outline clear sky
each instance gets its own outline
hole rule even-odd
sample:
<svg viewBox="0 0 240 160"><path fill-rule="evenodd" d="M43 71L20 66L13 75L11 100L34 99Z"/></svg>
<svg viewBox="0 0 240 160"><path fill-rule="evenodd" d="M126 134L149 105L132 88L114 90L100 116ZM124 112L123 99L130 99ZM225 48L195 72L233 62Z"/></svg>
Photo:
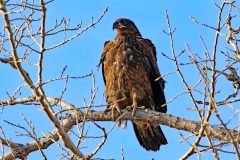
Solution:
<svg viewBox="0 0 240 160"><path fill-rule="evenodd" d="M191 16L195 17L200 21L213 26L217 25L217 15L218 11L212 0L197 0L193 1L187 0L170 0L166 1L162 0L123 0L119 1L101 0L83 0L61 1L59 0L47 6L47 29L51 28L54 24L56 19L60 20L63 17L71 19L71 27L82 21L83 23L83 28L91 23L91 17L98 18L108 6L108 11L102 21L79 37L68 44L46 53L44 60L43 75L44 80L48 80L59 76L63 67L67 65L66 74L73 75L84 75L93 71L96 76L96 84L98 89L97 96L94 102L95 105L100 104L104 90L104 86L101 71L96 68L103 48L104 41L114 39L115 33L112 29L113 22L118 18L128 18L134 21L144 38L150 38L157 48L157 53L158 63L160 70L163 75L171 72L175 72L176 69L173 62L165 58L161 53L161 51L171 57L169 37L162 31L167 29L165 14L165 10L168 10L172 27L176 27L174 38L175 48L177 53L186 48L184 44L188 43L193 51L197 54L203 57L204 50L200 40L201 35L204 39L210 51L212 51L213 41L215 35L214 31L192 22L189 17ZM128 123L128 128L124 130L116 127L113 130L109 135L107 142L94 158L121 159L121 148L123 148L125 157L128 160L138 159L145 160L156 159L164 159L172 160L180 158L188 149L190 145L185 142L181 142L182 139L181 134L185 136L190 136L191 134L186 132L170 128L166 126L161 126L168 140L168 145L162 146L160 151L156 152L149 152L144 150L138 143L133 131L131 123ZM0 118L0 124L9 137L18 142L22 142L21 137L14 137L15 132L19 130L2 122L6 119L16 123L24 123L21 112L37 126L36 130L39 137L43 135L41 131L47 132L51 131L53 127L39 106L23 106L19 105L15 107L11 106L5 108ZM79 107L84 105L83 98L89 103L91 95L92 81L91 77L83 79L73 80L69 82L67 91L63 99ZM8 99L6 92L12 94L18 86L23 83L16 71L4 64L0 64L0 82L0 95L1 99ZM193 105L186 94L176 99L168 105L168 113L177 116L193 120L199 120L197 115L194 111L186 110ZM164 77L166 84L165 92L167 100L171 99L176 95L186 90L185 89L178 75L174 73ZM190 85L194 85L200 79L197 70L192 66L183 66L182 69ZM46 93L50 96L59 97L64 87L64 80L50 85L45 85ZM54 149L56 145L52 145L45 152L49 159L55 159L61 157L58 149ZM89 146L80 150L86 154L93 150L97 144L94 139L85 141L82 146ZM63 36L48 38L45 45L51 46L61 41ZM35 81L37 79L37 71L26 65L26 67ZM203 154L202 159L207 160L214 159L211 153ZM181 62L189 62L188 52L180 58ZM29 156L29 160L34 160L39 157L39 153L34 153ZM91 126L89 130L89 135L93 135L99 131ZM22 92L21 97L30 95L29 89L25 88ZM109 130L113 123L101 123ZM231 85L227 85L225 89L226 93L232 91ZM226 43L220 43L220 48L226 48ZM36 63L36 59L33 55L29 60ZM231 116L233 112L225 112L226 116ZM223 155L223 159L228 159L232 157ZM220 86L225 85L226 81L221 82ZM213 124L220 123L212 119ZM188 141L193 142L194 136ZM225 42L225 38L223 35L221 38ZM197 159L193 155L190 159ZM26 143L30 139L24 139ZM220 62L219 68L223 67ZM201 100L201 96L196 94Z"/></svg>

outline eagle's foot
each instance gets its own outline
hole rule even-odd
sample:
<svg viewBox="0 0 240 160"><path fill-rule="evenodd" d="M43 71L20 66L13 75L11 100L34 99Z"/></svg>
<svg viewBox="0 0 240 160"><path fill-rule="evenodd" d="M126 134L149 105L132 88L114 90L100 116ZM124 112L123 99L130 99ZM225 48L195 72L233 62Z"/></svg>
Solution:
<svg viewBox="0 0 240 160"><path fill-rule="evenodd" d="M124 109L127 111L132 111L133 107L132 106L128 106Z"/></svg>
<svg viewBox="0 0 240 160"><path fill-rule="evenodd" d="M120 104L121 102L126 100L128 98L126 96L122 96L124 97L117 100L112 103L112 114L113 120L115 120L114 117L115 114L114 113L115 109L120 115L122 114L120 106L119 102Z"/></svg>
<svg viewBox="0 0 240 160"><path fill-rule="evenodd" d="M104 111L104 113L111 112L111 116L114 121L115 121L115 111L117 111L120 115L121 113L120 109L117 104L113 104L111 107L107 107Z"/></svg>
<svg viewBox="0 0 240 160"><path fill-rule="evenodd" d="M133 109L132 110L132 116L134 116L136 111L137 105L136 101L134 101L132 105Z"/></svg>
<svg viewBox="0 0 240 160"><path fill-rule="evenodd" d="M138 103L133 103L132 106L128 106L126 109L127 111L131 111L132 109L132 116L134 116L136 112L137 107L139 109L140 109L144 110L145 108L145 106L138 107L137 104Z"/></svg>
<svg viewBox="0 0 240 160"><path fill-rule="evenodd" d="M136 111L137 106L133 104L132 105L125 108L127 112L128 111L132 111L132 115L133 117Z"/></svg>
<svg viewBox="0 0 240 160"><path fill-rule="evenodd" d="M117 111L120 115L121 113L121 111L118 105L119 104L114 103L111 108L112 114L111 112L113 120L115 120L115 111Z"/></svg>
<svg viewBox="0 0 240 160"><path fill-rule="evenodd" d="M137 108L144 110L145 108L145 106L142 106Z"/></svg>

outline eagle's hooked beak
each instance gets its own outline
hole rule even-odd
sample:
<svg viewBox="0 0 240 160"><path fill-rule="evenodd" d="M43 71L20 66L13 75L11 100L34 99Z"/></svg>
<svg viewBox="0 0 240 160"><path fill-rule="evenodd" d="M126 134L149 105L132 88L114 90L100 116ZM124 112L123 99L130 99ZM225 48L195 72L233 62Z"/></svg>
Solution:
<svg viewBox="0 0 240 160"><path fill-rule="evenodd" d="M113 26L113 30L116 29L118 29L120 26L118 22L114 22Z"/></svg>

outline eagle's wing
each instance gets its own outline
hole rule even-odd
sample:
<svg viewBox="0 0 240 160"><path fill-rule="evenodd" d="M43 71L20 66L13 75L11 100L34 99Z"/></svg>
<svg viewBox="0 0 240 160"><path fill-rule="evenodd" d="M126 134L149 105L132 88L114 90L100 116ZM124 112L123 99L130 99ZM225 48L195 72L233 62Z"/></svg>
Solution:
<svg viewBox="0 0 240 160"><path fill-rule="evenodd" d="M102 66L102 71L103 79L106 86L106 81L104 71L104 63L106 55L110 48L110 46L112 43L112 41L106 41L104 44L104 48L100 58L100 61L98 65L99 68L101 64Z"/></svg>
<svg viewBox="0 0 240 160"><path fill-rule="evenodd" d="M156 50L154 44L148 39L143 39L143 45L145 49L146 58L147 62L147 69L149 73L149 77L151 81L152 91L153 89L154 100L156 104L156 111L160 111L161 112L166 113L167 109L167 105L161 106L166 103L164 92L165 82L161 76L157 63Z"/></svg>

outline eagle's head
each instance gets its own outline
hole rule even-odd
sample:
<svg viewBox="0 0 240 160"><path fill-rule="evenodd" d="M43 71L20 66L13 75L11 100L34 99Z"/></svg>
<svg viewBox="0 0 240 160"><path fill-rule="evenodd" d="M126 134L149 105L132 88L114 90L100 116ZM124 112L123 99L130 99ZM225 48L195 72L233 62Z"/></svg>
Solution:
<svg viewBox="0 0 240 160"><path fill-rule="evenodd" d="M113 30L116 29L117 33L123 35L129 34L138 36L142 36L141 35L139 31L134 23L134 22L129 19L121 18L120 18L116 20L113 25Z"/></svg>

